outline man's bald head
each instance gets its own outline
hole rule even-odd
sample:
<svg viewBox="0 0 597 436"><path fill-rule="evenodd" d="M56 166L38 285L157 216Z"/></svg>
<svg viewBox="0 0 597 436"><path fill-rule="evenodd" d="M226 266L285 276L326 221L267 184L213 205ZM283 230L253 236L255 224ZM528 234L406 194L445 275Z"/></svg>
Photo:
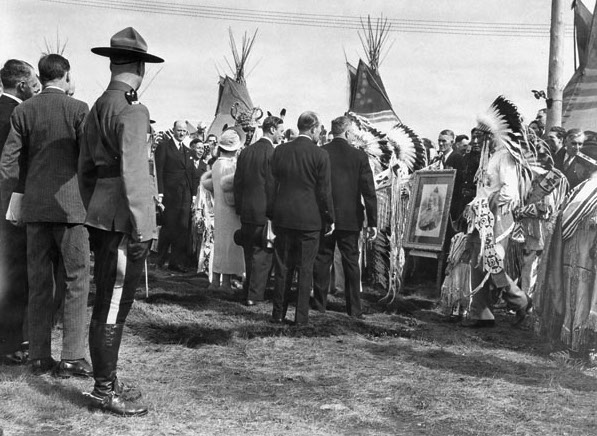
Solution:
<svg viewBox="0 0 597 436"><path fill-rule="evenodd" d="M182 141L186 136L188 132L187 131L186 122L182 120L177 120L176 122L175 120L173 127L173 131L174 139L178 141Z"/></svg>

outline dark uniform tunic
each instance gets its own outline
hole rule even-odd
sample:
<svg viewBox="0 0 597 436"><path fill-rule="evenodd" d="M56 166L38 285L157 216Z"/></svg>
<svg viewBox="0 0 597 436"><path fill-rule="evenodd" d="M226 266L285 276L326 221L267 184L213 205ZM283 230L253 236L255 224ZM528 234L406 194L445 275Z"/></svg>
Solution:
<svg viewBox="0 0 597 436"><path fill-rule="evenodd" d="M136 286L142 273L151 240L156 238L155 198L157 190L149 168L148 134L150 130L149 112L146 107L136 101L136 93L125 83L113 81L92 108L86 121L84 133L84 142L79 161L79 179L82 198L87 210L85 224L89 227L91 243L95 254L97 297L91 319L104 324L119 324L124 322L132 305Z"/></svg>

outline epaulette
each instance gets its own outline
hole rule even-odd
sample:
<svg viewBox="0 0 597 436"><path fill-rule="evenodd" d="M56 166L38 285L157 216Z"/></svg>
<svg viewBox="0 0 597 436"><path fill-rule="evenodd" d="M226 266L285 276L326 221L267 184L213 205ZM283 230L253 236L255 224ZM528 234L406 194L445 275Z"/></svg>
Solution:
<svg viewBox="0 0 597 436"><path fill-rule="evenodd" d="M125 92L125 97L127 101L130 105L139 104L138 97L136 90L132 89L129 91Z"/></svg>

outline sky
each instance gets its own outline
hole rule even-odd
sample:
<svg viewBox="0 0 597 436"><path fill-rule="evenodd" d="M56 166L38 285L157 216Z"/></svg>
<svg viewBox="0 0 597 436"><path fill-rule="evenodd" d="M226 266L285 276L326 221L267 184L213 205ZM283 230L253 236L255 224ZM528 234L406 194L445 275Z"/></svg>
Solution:
<svg viewBox="0 0 597 436"><path fill-rule="evenodd" d="M64 56L69 59L76 86L75 97L92 105L109 83L108 59L90 53L91 47L108 46L111 35L131 25L146 39L150 53L164 58L166 63L150 65L140 100L147 106L158 130L169 128L177 118L210 124L216 112L219 73L232 74L225 60L232 62L228 31L231 27L239 44L244 31L251 34L258 28L257 38L248 61L247 85L254 104L275 114L287 108L286 127L295 126L299 114L306 110L318 112L328 129L332 119L348 110L348 78L345 61L355 64L365 55L356 29L337 27L347 19L367 16L409 20L420 25L413 31L405 32L403 27L394 24L389 36L388 52L380 67L380 73L395 111L402 121L421 136L436 140L440 130L451 129L458 133L470 133L478 114L485 112L496 96L503 94L513 101L527 120L532 120L545 102L534 99L531 89L547 89L549 36L442 34L428 31L439 22L448 22L466 29L475 26L497 28L508 22L510 29L524 29L531 25L549 26L551 9L550 0L326 0L285 1L281 0L169 0L170 10L157 13L135 10L119 10L117 0L1 0L0 33L0 64L11 58L19 58L36 65L47 41L55 48L57 36L65 47ZM564 71L565 83L574 71L573 40L569 31L565 41ZM315 19L330 23L328 27L291 25L292 16L310 14ZM262 23L234 13L240 8L259 12ZM217 6L219 12L191 13L190 6ZM565 0L565 23L572 25L573 14ZM274 12L288 17L287 22L266 19ZM145 4L165 4L164 0L148 0ZM593 9L595 0L585 0L587 7Z"/></svg>

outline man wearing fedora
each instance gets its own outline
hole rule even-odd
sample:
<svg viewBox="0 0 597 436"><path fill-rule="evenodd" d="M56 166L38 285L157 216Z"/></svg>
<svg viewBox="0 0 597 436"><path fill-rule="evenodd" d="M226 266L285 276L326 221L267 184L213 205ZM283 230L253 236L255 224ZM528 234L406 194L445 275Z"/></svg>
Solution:
<svg viewBox="0 0 597 436"><path fill-rule="evenodd" d="M271 250L266 249L263 236L264 228L267 224L266 209L268 192L272 190L274 186L273 176L271 170L271 161L274 151L274 145L281 142L284 132L283 120L275 116L270 116L264 119L262 127L263 135L259 140L244 149L239 156L234 177L234 192L236 213L240 216L243 248L244 252L246 271L245 289L246 305L251 307L257 301L263 301L268 277L272 261Z"/></svg>
<svg viewBox="0 0 597 436"><path fill-rule="evenodd" d="M155 160L159 197L164 206L163 223L160 233L158 247L158 266L162 267L165 263L170 248L171 250L168 268L176 272L186 272L186 265L188 261L188 250L192 199L196 194L196 190L193 191L193 179L194 165L191 151L183 142L188 133L185 121L179 120L173 124L173 134L166 136L164 140L159 143L155 151Z"/></svg>
<svg viewBox="0 0 597 436"><path fill-rule="evenodd" d="M93 53L110 58L111 80L106 90L94 104L86 120L83 135L83 145L79 160L79 181L82 199L88 211L85 222L88 227L96 264L96 297L89 330L89 342L95 382L94 388L90 395L93 407L122 416L139 416L147 413L147 408L130 401L123 396L123 388L116 376L118 355L125 321L134 300L134 296L152 240L156 238L156 222L155 211L157 191L149 170L148 157L150 122L149 111L137 99L137 91L143 81L146 63L160 63L164 60L148 53L146 42L135 29L129 27L112 36L109 47L92 48Z"/></svg>

